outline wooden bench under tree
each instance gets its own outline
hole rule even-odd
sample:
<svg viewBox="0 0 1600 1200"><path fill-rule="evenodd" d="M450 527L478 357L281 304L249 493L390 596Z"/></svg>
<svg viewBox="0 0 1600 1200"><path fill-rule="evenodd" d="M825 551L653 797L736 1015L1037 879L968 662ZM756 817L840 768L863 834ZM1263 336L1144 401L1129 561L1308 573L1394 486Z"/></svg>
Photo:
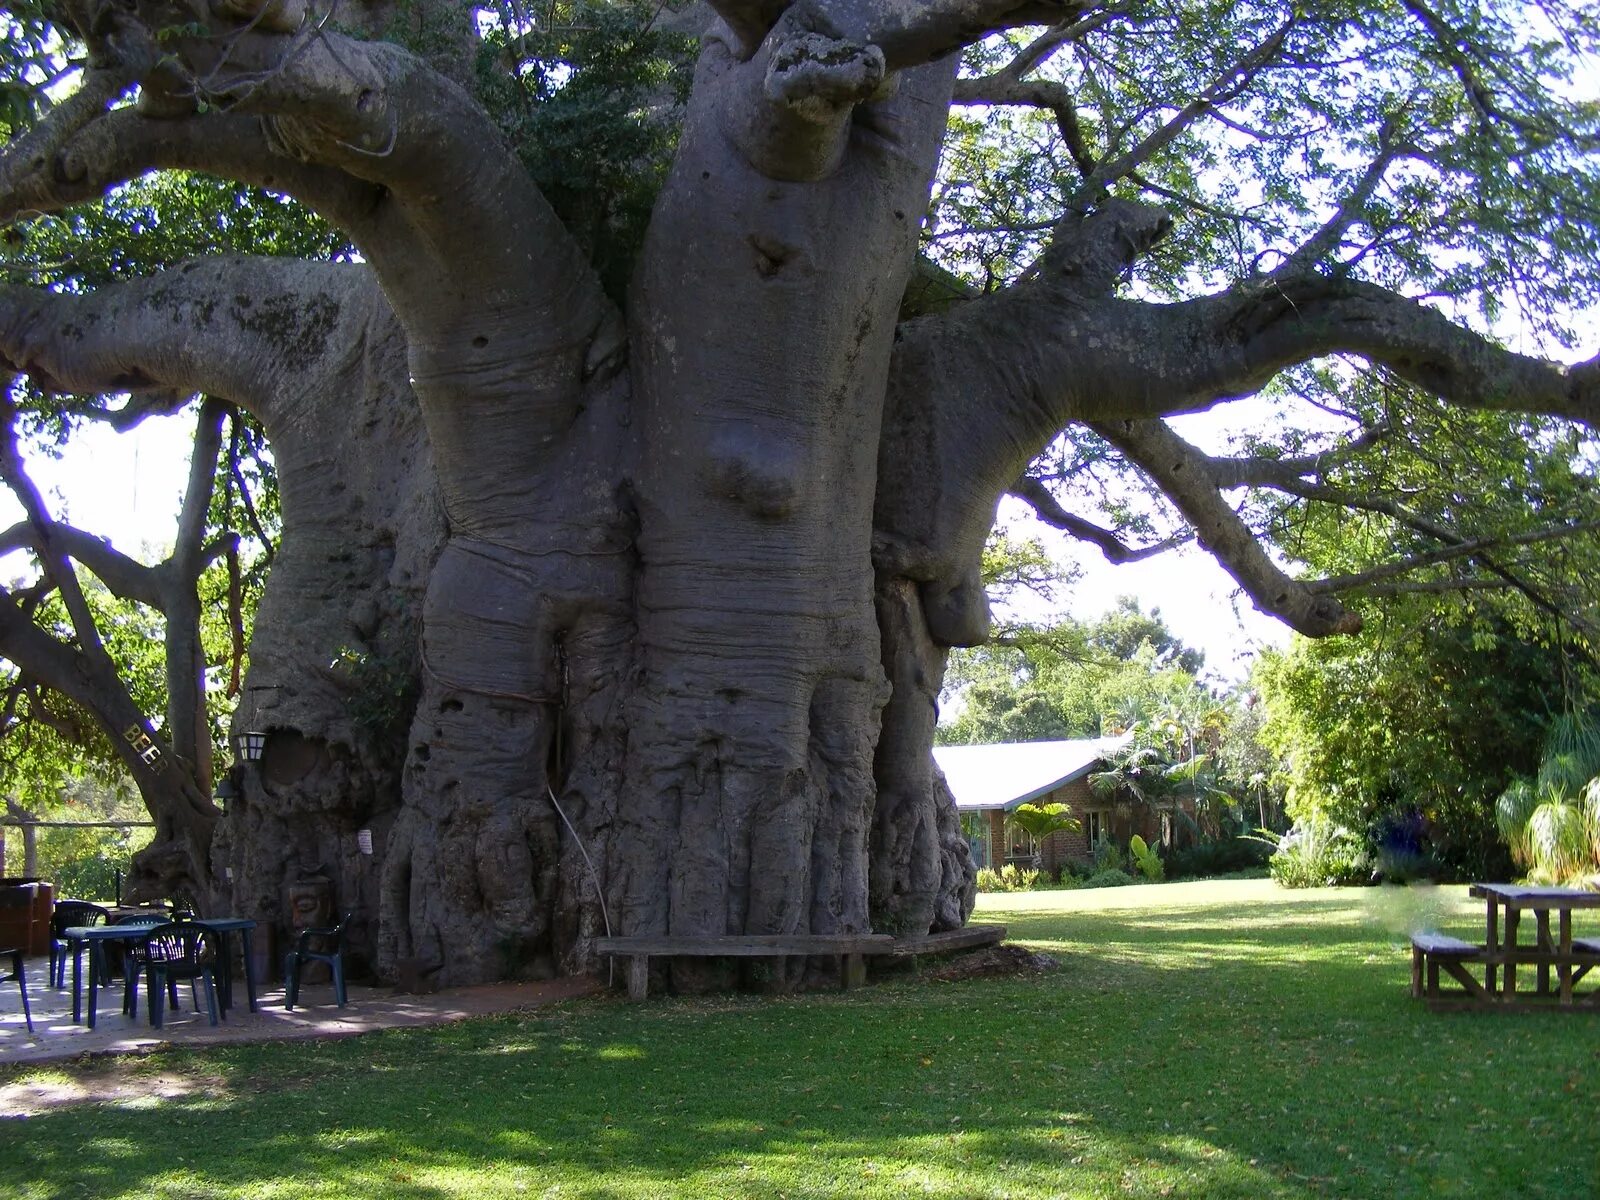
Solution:
<svg viewBox="0 0 1600 1200"><path fill-rule="evenodd" d="M998 943L1006 933L1004 925L980 925L939 933L899 939L887 934L809 934L735 935L696 937L662 936L609 936L595 939L596 953L628 959L628 993L630 1000L644 1000L648 994L649 960L653 957L837 957L842 988L849 989L865 982L865 957L934 954Z"/></svg>
<svg viewBox="0 0 1600 1200"><path fill-rule="evenodd" d="M1451 998L1440 989L1440 969L1464 987L1466 993L1479 1003L1492 1002L1492 996L1468 969L1468 965L1487 961L1486 948L1446 935L1434 933L1418 933L1411 936L1412 954L1411 994L1433 1003Z"/></svg>

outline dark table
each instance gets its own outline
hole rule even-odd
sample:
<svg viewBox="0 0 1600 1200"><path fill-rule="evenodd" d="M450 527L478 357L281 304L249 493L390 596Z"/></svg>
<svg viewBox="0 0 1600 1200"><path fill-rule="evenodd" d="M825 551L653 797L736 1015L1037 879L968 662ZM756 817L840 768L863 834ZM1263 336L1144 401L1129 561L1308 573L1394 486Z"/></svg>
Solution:
<svg viewBox="0 0 1600 1200"><path fill-rule="evenodd" d="M1470 895L1486 900L1486 991L1505 1002L1514 1004L1517 994L1517 966L1529 965L1537 967L1537 995L1554 996L1560 1005L1573 1005L1573 984L1600 961L1595 954L1575 949L1572 932L1573 911L1581 909L1600 909L1600 892L1571 888L1489 883L1471 884ZM1535 914L1536 934L1533 944L1519 942L1520 920L1527 911ZM1557 932L1552 939L1551 914L1557 915ZM1551 968L1555 968L1556 988L1551 990ZM1497 966L1502 978L1497 986Z"/></svg>
<svg viewBox="0 0 1600 1200"><path fill-rule="evenodd" d="M87 1008L87 1024L92 1029L96 1025L98 985L104 966L104 947L107 943L136 941L145 937L154 926L167 923L167 917L155 917L109 925L70 927L64 931L64 936L73 949L73 1019L75 1023L83 1020L81 981L81 946L88 945L90 952L90 961ZM233 917L196 918L192 923L217 934L219 950L217 968L219 1009L224 1015L232 1003L232 954L230 933L239 933L243 944L243 964L249 1011L258 1012L255 982L252 964L252 932L256 926L255 920Z"/></svg>

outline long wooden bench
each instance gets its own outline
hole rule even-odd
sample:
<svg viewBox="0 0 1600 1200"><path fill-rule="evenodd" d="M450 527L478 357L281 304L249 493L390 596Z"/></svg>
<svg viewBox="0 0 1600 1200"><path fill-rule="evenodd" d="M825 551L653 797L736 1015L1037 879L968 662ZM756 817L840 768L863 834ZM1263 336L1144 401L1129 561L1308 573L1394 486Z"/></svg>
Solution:
<svg viewBox="0 0 1600 1200"><path fill-rule="evenodd" d="M649 961L652 957L788 957L837 956L842 988L849 989L865 982L865 957L933 954L997 943L1005 937L1005 926L982 925L904 939L885 934L806 934L734 935L695 937L663 936L609 936L595 939L595 952L628 959L628 993L630 1000L644 1000L648 993Z"/></svg>
<svg viewBox="0 0 1600 1200"><path fill-rule="evenodd" d="M847 989L865 981L862 956L895 940L887 934L852 934L836 935L792 934L784 935L736 935L693 937L655 936L605 937L595 939L596 952L628 958L628 993L630 1000L645 1000L648 989L648 966L650 957L754 957L835 956L839 957L841 984Z"/></svg>
<svg viewBox="0 0 1600 1200"><path fill-rule="evenodd" d="M1486 948L1446 935L1434 933L1416 933L1411 936L1412 960L1411 995L1433 1002L1445 998L1440 988L1440 969L1461 984L1467 993L1479 1002L1489 1002L1493 997L1467 968L1465 964L1486 962Z"/></svg>

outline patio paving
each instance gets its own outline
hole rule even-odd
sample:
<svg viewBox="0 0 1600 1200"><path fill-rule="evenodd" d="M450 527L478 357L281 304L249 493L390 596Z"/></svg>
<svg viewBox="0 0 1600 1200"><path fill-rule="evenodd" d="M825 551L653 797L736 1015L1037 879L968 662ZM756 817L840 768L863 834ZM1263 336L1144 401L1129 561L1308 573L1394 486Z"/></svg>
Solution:
<svg viewBox="0 0 1600 1200"><path fill-rule="evenodd" d="M399 994L387 988L350 985L345 1009L335 1007L331 985L302 984L296 1010L285 1010L281 985L258 990L258 1012L251 1013L245 1004L243 981L235 981L235 1008L213 1029L203 1011L194 1012L187 983L179 985L180 1012L168 1011L161 1031L149 1026L142 985L137 1019L122 1015L120 983L101 991L95 1030L71 1022L70 966L65 989L57 989L47 984L47 959L27 960L28 991L35 1032L27 1033L16 983L0 984L0 1064L49 1062L87 1055L145 1052L156 1048L352 1036L382 1029L435 1025L473 1017L525 1010L604 991L603 983L588 977L539 982L507 983L445 989L424 995Z"/></svg>

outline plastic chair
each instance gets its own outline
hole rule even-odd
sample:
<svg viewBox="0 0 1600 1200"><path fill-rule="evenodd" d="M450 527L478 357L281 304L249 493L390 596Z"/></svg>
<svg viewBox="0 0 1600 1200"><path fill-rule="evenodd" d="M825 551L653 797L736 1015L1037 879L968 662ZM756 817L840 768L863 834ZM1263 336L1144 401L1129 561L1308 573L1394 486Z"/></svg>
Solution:
<svg viewBox="0 0 1600 1200"><path fill-rule="evenodd" d="M11 971L0 975L0 983L16 981L20 990L26 1026L30 1034L34 1033L25 976L24 957L24 948L0 947L0 959L10 959ZM0 888L0 909L31 909L34 902L33 888Z"/></svg>
<svg viewBox="0 0 1600 1200"><path fill-rule="evenodd" d="M346 930L355 913L347 912L336 926L327 928L309 928L301 931L295 948L285 955L284 975L286 984L285 1008L294 1009L298 999L300 971L305 962L324 962L331 968L337 1006L343 1008L348 1003L343 967L343 953ZM312 949L313 943L324 943L325 949Z"/></svg>
<svg viewBox="0 0 1600 1200"><path fill-rule="evenodd" d="M151 1024L158 1029L163 1027L165 1003L169 997L173 1010L178 1010L176 982L187 979L190 983L192 1003L198 1012L198 984L204 983L209 1024L216 1027L219 1018L214 971L217 956L214 935L202 926L191 922L170 922L152 927L143 940L132 947L127 966L124 1009L130 1015L136 1015L138 968L144 968Z"/></svg>
<svg viewBox="0 0 1600 1200"><path fill-rule="evenodd" d="M56 902L51 919L49 953L49 979L55 988L65 987L65 970L68 951L77 952L80 948L70 943L65 935L65 930L72 927L88 927L105 923L109 918L108 910L99 905L84 901L65 900ZM101 983L108 982L108 974L102 977Z"/></svg>

